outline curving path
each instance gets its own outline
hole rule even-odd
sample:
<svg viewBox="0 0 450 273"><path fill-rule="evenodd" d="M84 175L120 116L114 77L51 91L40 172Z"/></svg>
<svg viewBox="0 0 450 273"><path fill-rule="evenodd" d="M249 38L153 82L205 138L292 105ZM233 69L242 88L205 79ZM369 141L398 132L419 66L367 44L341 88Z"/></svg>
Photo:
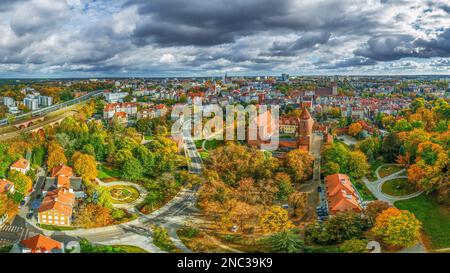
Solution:
<svg viewBox="0 0 450 273"><path fill-rule="evenodd" d="M408 178L401 174L406 170L404 169L399 171L385 177L381 178L379 174L379 170L383 167L388 166L394 164L385 164L378 167L375 172L377 177L377 181L371 182L365 177L362 179L366 186L374 195L378 200L384 201L392 204L397 201L409 199L420 195L424 191L419 191L409 195L401 196L392 196L382 192L381 188L383 184L387 181L397 178Z"/></svg>

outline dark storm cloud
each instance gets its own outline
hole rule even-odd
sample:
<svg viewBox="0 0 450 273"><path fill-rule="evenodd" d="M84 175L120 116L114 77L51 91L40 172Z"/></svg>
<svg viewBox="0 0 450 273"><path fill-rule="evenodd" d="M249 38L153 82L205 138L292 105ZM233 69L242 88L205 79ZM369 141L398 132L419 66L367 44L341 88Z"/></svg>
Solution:
<svg viewBox="0 0 450 273"><path fill-rule="evenodd" d="M134 34L135 41L139 44L151 43L155 43L166 46L181 45L192 45L203 46L230 43L239 35L245 35L269 28L269 21L273 20L277 17L283 17L288 11L290 1L286 0L275 1L269 0L263 0L257 1L253 0L243 1L230 0L228 1L210 0L206 1L200 0L190 0L189 2L180 0L158 0L146 1L132 0L127 2L127 5L137 4L139 8L139 13L143 19L138 25Z"/></svg>
<svg viewBox="0 0 450 273"><path fill-rule="evenodd" d="M409 35L390 35L388 36L383 36L370 38L365 45L358 49L354 51L355 55L366 57L376 61L387 61L396 60L417 54L418 49L414 46L413 42L415 38Z"/></svg>
<svg viewBox="0 0 450 273"><path fill-rule="evenodd" d="M313 33L306 33L291 43L284 43L274 42L268 53L263 54L265 55L276 56L290 56L295 55L298 51L311 48L317 45L326 44L329 40L332 34L328 32L315 32Z"/></svg>
<svg viewBox="0 0 450 273"><path fill-rule="evenodd" d="M434 39L426 40L422 39L418 39L410 35L389 35L370 38L362 47L355 50L354 55L366 57L376 61L390 61L397 60L408 57L424 58L441 57L445 57L450 56L450 28L445 30Z"/></svg>
<svg viewBox="0 0 450 273"><path fill-rule="evenodd" d="M141 45L149 43L153 43L164 46L183 45L205 46L232 43L238 37L257 34L262 31L269 31L276 33L320 30L322 37L304 37L305 41L300 40L298 45L293 45L294 50L307 46L307 39L326 39L326 33L332 30L344 29L348 32L357 32L366 30L379 24L369 14L362 12L354 13L346 11L346 3L341 1L319 2L315 5L309 5L306 10L298 9L291 0L248 0L244 1L232 0L225 1L219 0L192 0L188 1L182 0L154 0L150 1L136 0L130 0L124 6L137 5L139 13L142 18L134 33L134 39L137 44Z"/></svg>

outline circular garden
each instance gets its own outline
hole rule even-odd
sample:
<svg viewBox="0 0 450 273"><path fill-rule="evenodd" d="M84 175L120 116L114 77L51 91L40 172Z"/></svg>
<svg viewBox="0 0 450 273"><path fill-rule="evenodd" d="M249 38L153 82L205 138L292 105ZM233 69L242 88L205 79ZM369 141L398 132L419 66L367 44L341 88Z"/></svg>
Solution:
<svg viewBox="0 0 450 273"><path fill-rule="evenodd" d="M383 183L381 189L383 193L393 196L406 196L414 193L418 191L415 185L414 185L407 180L407 178L396 178L387 181Z"/></svg>
<svg viewBox="0 0 450 273"><path fill-rule="evenodd" d="M139 191L134 187L133 186L123 185L115 185L117 186L112 186L109 188L109 192L111 197L111 203L116 204L122 204L131 203L138 199L140 195Z"/></svg>

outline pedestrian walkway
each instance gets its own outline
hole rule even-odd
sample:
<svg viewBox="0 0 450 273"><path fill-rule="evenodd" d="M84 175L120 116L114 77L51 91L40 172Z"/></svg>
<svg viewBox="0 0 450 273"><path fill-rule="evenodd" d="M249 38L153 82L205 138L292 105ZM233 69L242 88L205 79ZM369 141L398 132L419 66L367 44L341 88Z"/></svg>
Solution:
<svg viewBox="0 0 450 273"><path fill-rule="evenodd" d="M405 200L419 196L423 191L419 191L409 195L401 196L392 196L382 192L382 185L387 181L398 178L408 178L402 174L406 171L404 169L392 174L385 177L381 178L379 174L379 170L383 167L387 166L392 164L385 164L378 167L375 172L377 177L376 181L371 182L365 177L362 178L362 180L366 186L373 194L378 200L384 201L393 204L397 201Z"/></svg>

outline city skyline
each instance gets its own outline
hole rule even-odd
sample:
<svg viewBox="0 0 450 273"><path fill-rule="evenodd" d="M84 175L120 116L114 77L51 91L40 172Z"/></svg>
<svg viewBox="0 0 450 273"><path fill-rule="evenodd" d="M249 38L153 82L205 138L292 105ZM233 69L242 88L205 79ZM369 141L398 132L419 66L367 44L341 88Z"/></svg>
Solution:
<svg viewBox="0 0 450 273"><path fill-rule="evenodd" d="M450 62L450 6L447 1L431 1L423 0L401 1L376 0L364 1L299 1L293 0L271 1L266 0L238 1L190 1L188 6L177 0L167 1L142 1L138 0L104 1L72 0L63 1L43 0L7 0L0 3L0 29L4 38L0 43L0 78L129 77L192 77L221 75L226 72L231 76L266 75L278 75L285 72L294 75L442 75L449 74Z"/></svg>

